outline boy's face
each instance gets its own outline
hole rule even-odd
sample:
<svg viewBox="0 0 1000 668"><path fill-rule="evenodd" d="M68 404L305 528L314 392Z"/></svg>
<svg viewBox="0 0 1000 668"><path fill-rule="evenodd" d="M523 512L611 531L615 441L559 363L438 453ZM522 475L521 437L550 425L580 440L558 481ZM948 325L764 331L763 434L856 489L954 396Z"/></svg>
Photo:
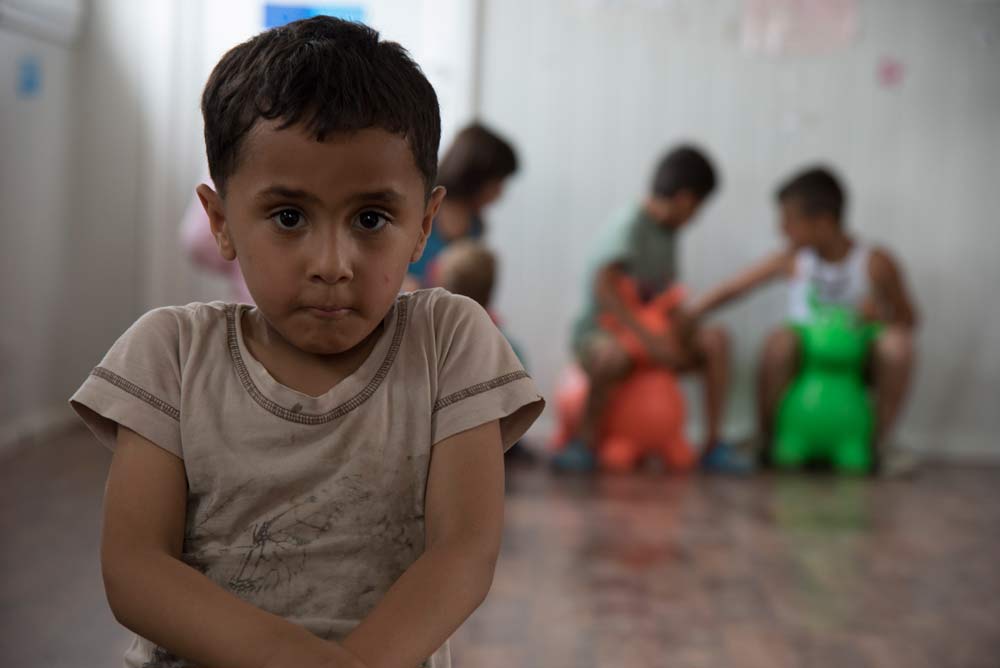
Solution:
<svg viewBox="0 0 1000 668"><path fill-rule="evenodd" d="M647 201L647 211L657 223L666 227L681 228L692 220L696 215L703 201L693 193L687 190L681 190L670 196L652 196Z"/></svg>
<svg viewBox="0 0 1000 668"><path fill-rule="evenodd" d="M791 245L796 249L815 246L817 242L818 221L804 212L799 202L794 197L780 201L780 223L782 232Z"/></svg>
<svg viewBox="0 0 1000 668"><path fill-rule="evenodd" d="M483 209L497 201L503 193L505 185L505 179L493 179L484 184L477 196L476 200L476 205L479 210Z"/></svg>
<svg viewBox="0 0 1000 668"><path fill-rule="evenodd" d="M314 354L338 354L349 350L365 340L383 319L396 298L410 262L419 258L444 191L436 188L429 200L425 196L425 184L405 138L374 127L317 141L298 125L279 131L275 122L261 122L247 135L236 171L229 177L225 201L205 185L198 187L223 257L238 260L251 295L271 328L293 347Z"/></svg>
<svg viewBox="0 0 1000 668"><path fill-rule="evenodd" d="M687 224L694 218L702 202L695 194L687 190L681 190L671 197L671 206L674 212L672 218L674 227L680 227Z"/></svg>

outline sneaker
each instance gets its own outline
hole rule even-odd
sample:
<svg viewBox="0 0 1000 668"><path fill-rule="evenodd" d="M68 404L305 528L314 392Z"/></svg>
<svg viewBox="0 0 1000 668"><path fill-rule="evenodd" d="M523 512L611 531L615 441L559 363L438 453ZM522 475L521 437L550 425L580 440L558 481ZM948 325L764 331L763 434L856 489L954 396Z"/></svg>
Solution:
<svg viewBox="0 0 1000 668"><path fill-rule="evenodd" d="M581 440L575 439L567 444L564 449L555 454L550 461L552 468L557 471L586 473L594 470L596 465L595 457L588 447Z"/></svg>
<svg viewBox="0 0 1000 668"><path fill-rule="evenodd" d="M710 473L718 473L744 475L754 472L754 458L724 442L720 441L716 443L714 447L707 451L701 458L701 467L703 471Z"/></svg>

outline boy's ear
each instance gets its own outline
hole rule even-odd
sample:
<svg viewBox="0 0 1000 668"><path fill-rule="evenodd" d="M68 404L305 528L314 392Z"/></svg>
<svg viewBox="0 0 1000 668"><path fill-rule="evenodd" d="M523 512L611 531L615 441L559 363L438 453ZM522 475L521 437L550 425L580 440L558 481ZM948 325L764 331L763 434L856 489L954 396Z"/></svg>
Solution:
<svg viewBox="0 0 1000 668"><path fill-rule="evenodd" d="M227 262L236 259L236 250L229 233L221 196L207 184L200 184L195 190L209 220L212 233L217 243L220 254Z"/></svg>
<svg viewBox="0 0 1000 668"><path fill-rule="evenodd" d="M418 241L411 255L410 262L416 262L421 257L432 229L433 221L437 214L442 202L446 195L446 189L442 186L436 186L432 191L428 198L421 224L421 229Z"/></svg>

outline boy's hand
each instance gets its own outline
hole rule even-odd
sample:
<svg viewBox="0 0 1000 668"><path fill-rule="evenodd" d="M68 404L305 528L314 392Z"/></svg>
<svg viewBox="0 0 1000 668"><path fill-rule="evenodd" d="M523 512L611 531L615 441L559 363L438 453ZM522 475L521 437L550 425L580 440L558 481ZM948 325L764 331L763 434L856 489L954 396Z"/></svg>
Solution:
<svg viewBox="0 0 1000 668"><path fill-rule="evenodd" d="M677 370L687 367L690 361L690 356L687 352L687 347L674 335L659 336L645 333L643 343L650 357L654 363L672 370Z"/></svg>
<svg viewBox="0 0 1000 668"><path fill-rule="evenodd" d="M681 305L671 311L671 315L672 323L677 335L678 339L686 344L692 340L695 333L700 315L696 309L687 305Z"/></svg>
<svg viewBox="0 0 1000 668"><path fill-rule="evenodd" d="M305 640L285 642L262 664L261 668L366 668L365 664L355 655L338 643L324 640L314 636L315 641Z"/></svg>

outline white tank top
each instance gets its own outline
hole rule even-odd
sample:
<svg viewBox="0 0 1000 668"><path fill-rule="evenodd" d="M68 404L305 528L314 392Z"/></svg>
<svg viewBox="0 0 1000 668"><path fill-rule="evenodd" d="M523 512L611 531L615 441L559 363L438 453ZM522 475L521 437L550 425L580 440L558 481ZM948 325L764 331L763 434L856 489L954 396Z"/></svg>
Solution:
<svg viewBox="0 0 1000 668"><path fill-rule="evenodd" d="M871 249L860 243L855 243L846 258L834 263L828 262L819 257L814 250L808 248L798 251L795 257L793 275L790 282L789 301L789 317L795 322L803 322L811 317L810 294L814 294L819 303L843 306L859 311L870 293L869 258Z"/></svg>

